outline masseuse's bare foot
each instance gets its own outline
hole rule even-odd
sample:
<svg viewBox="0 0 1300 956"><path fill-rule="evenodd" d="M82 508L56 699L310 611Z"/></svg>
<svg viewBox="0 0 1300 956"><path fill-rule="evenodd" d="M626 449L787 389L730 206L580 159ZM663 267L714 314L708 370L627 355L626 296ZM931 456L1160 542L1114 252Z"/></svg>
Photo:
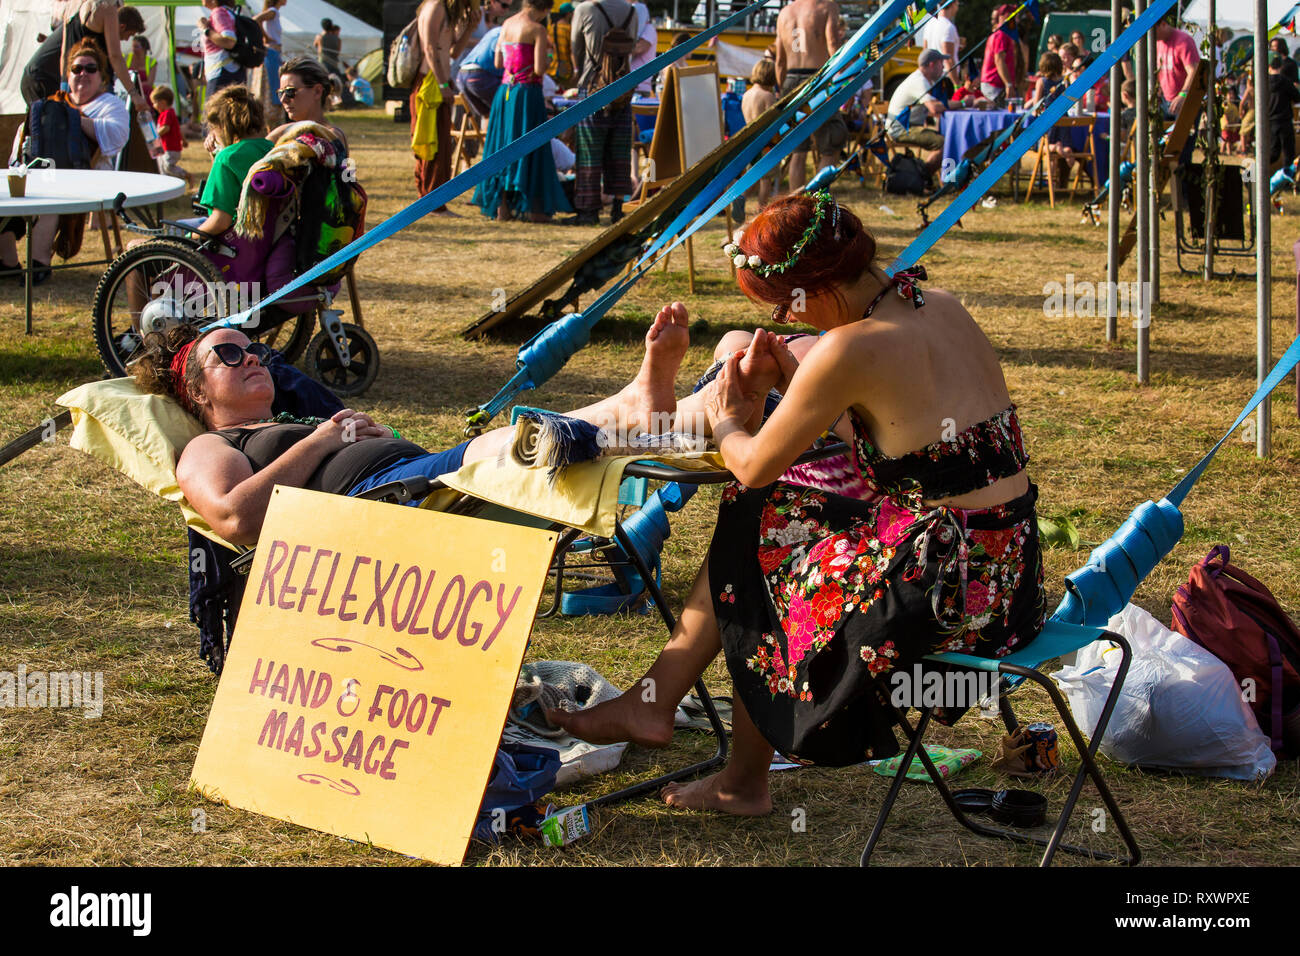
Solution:
<svg viewBox="0 0 1300 956"><path fill-rule="evenodd" d="M629 741L648 748L661 748L670 744L673 733L673 718L676 708L666 709L658 704L644 702L642 687L636 686L615 699L575 713L554 710L546 712L547 719L552 723L565 729L572 735L590 743L602 744Z"/></svg>
<svg viewBox="0 0 1300 956"><path fill-rule="evenodd" d="M674 413L676 407L675 380L682 361L689 346L689 322L686 306L678 301L660 310L645 337L645 357L636 378L620 394L620 403L624 410L623 425L655 434L672 430Z"/></svg>
<svg viewBox="0 0 1300 956"><path fill-rule="evenodd" d="M689 783L672 783L661 789L661 796L668 805L684 809L712 810L739 816L763 816L772 813L772 804L766 773L752 781L741 780L727 767L718 773Z"/></svg>

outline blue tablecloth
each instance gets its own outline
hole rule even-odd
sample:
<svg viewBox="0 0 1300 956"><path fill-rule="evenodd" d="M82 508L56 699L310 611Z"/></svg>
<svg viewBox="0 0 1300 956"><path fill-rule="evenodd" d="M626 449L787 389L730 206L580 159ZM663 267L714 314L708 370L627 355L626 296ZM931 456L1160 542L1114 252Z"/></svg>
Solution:
<svg viewBox="0 0 1300 956"><path fill-rule="evenodd" d="M967 151L988 137L1012 125L1018 115L1004 110L949 110L940 117L940 131L944 138L943 160L945 169L951 168L961 161ZM1097 113L1093 131L1093 150L1097 157L1099 182L1107 178L1109 113ZM1085 130L1077 129L1070 132L1073 149L1085 149Z"/></svg>

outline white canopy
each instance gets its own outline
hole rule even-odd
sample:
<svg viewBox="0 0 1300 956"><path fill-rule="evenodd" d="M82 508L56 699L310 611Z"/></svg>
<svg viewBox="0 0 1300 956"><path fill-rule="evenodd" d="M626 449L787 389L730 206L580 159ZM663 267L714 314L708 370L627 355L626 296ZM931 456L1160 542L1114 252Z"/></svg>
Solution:
<svg viewBox="0 0 1300 956"><path fill-rule="evenodd" d="M313 40L321 31L321 20L328 18L340 27L341 59L352 65L367 53L381 46L383 40L382 31L323 0L289 0L279 11L283 32L282 45L285 59L301 54L314 54ZM198 27L198 18L206 13L201 4L197 2L192 6L181 7L176 9L177 46L189 46L192 34ZM153 45L154 26L162 24L165 10L141 6ZM260 4L254 3L251 8L260 12Z"/></svg>
<svg viewBox="0 0 1300 956"><path fill-rule="evenodd" d="M1254 10L1253 0L1216 0L1216 26L1240 30L1253 28ZM1183 11L1182 16L1184 20L1203 26L1208 25L1209 0L1191 0ZM1267 9L1269 21L1266 28L1271 29L1295 4L1295 0L1267 0Z"/></svg>
<svg viewBox="0 0 1300 956"><path fill-rule="evenodd" d="M37 47L37 35L49 33L54 3L49 0L3 0L0 4L0 114L21 113L26 109L18 88L24 68ZM323 0L290 0L279 9L283 27L283 47L285 59L303 53L314 54L313 40L320 31L320 21L327 17L341 28L341 58L350 65L382 44L382 32ZM166 81L169 73L164 65L169 47L166 32L166 8L149 5L148 0L137 0L136 5L144 18L151 49L160 62L159 80ZM193 5L175 8L178 46L188 46L204 8L197 0Z"/></svg>

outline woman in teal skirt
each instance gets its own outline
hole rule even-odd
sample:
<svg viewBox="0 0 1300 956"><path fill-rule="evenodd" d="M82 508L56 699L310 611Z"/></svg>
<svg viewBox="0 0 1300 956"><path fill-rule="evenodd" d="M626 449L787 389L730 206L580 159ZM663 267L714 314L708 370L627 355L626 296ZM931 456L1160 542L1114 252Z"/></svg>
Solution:
<svg viewBox="0 0 1300 956"><path fill-rule="evenodd" d="M545 121L546 113L541 84L549 62L551 43L544 26L550 7L550 0L526 0L524 9L504 22L496 53L496 64L504 69L503 81L493 100L484 150L485 159L514 142ZM519 217L541 222L550 220L555 212L572 212L560 184L549 142L515 161L478 185L472 199L487 215L505 221Z"/></svg>

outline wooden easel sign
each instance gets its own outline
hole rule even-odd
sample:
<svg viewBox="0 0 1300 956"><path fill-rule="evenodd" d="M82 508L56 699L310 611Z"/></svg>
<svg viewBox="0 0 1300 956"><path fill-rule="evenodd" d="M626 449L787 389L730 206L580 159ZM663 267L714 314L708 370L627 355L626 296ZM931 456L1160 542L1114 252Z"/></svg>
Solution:
<svg viewBox="0 0 1300 956"><path fill-rule="evenodd" d="M245 591L238 626L192 772L193 785L212 800L447 865L464 857L492 766L553 549L555 534L528 528L278 486L274 492Z"/></svg>
<svg viewBox="0 0 1300 956"><path fill-rule="evenodd" d="M703 65L670 67L662 94L638 203L644 203L650 193L681 177L723 143L725 129L721 103L721 86L716 62ZM692 295L695 291L695 273L693 240L689 238L685 242L688 265L688 289ZM729 207L726 211L727 235L731 237L733 230ZM664 258L664 270L668 268L668 259Z"/></svg>
<svg viewBox="0 0 1300 956"><path fill-rule="evenodd" d="M680 176L723 142L724 126L721 104L721 88L716 62L698 66L670 67L662 94L649 153L650 165L645 185L645 189L653 189Z"/></svg>

